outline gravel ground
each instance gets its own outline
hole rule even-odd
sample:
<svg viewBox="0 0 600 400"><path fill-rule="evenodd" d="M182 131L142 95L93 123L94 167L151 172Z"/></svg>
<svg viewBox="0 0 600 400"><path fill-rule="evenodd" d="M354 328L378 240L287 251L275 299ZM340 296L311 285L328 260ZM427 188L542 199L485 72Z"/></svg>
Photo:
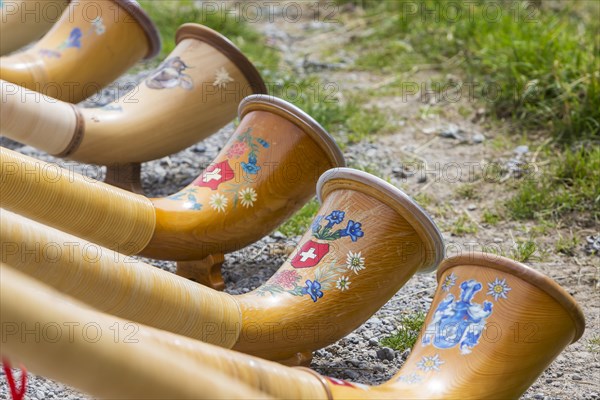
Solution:
<svg viewBox="0 0 600 400"><path fill-rule="evenodd" d="M420 157L430 160L447 159L479 159L483 157L504 163L517 156L511 153L498 155L486 149L482 141L495 133L477 124L460 124L470 137L479 138L466 144L453 137L443 137L426 147L421 146L432 141L432 132L457 120L451 116L444 120L436 120L425 126L405 125L397 132L371 142L359 143L346 149L346 156L352 165L374 168L413 195L424 190L456 209L465 208L476 214L488 197L496 198L500 194L485 192L472 210L469 203L451 198L452 189L415 176L406 176L399 168L399 160L417 149ZM383 383L396 373L410 352L400 352L381 347L379 340L397 331L401 316L417 311L428 311L436 285L434 273L415 276L377 313L353 333L333 344L316 352L311 367L321 374L371 385ZM600 363L597 352L591 352L583 340L566 349L542 375L522 398L529 399L600 399ZM143 186L149 196L163 196L174 192L186 185L199 173L199 166L212 160L233 130L231 124L204 141L181 152L143 165L142 176ZM259 286L273 274L286 257L288 248L300 238L288 238L276 232L241 251L228 255L223 271L227 292L233 294L245 293ZM578 250L577 262L555 254L543 262L532 263L534 267L551 276L567 289L584 306L588 327L584 340L598 330L599 315L597 262L595 256L586 255L583 248ZM295 42L303 35L325 32L331 28L308 23L299 24L259 26L275 44L286 46L290 58L305 59L306 54L298 54L285 41L293 35ZM56 382L30 375L26 398L37 399L85 399L89 398ZM0 139L0 144L37 158L58 163L95 178L103 178L104 168L90 168L80 164L55 159L30 147L19 145L5 139ZM359 88L379 79L359 73L327 71L331 78L343 85ZM485 227L478 236L503 245L508 243L513 230L517 232L523 227L507 224L495 228ZM449 233L452 219L429 207L449 242L463 244L472 238L455 238ZM175 263L152 260L144 261L173 272ZM410 104L404 104L402 109L394 109L394 115L411 117ZM142 79L143 74L121 78L116 84ZM385 108L394 100L382 98L377 100L377 104ZM8 399L6 384L0 387L0 399ZM116 92L113 88L105 91L108 96ZM107 102L108 98L99 99L100 104Z"/></svg>

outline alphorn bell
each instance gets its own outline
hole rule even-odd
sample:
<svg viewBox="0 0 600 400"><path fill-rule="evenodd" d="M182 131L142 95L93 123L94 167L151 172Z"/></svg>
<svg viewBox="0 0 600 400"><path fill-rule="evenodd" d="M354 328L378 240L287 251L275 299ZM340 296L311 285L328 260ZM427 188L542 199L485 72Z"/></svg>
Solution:
<svg viewBox="0 0 600 400"><path fill-rule="evenodd" d="M440 233L424 211L402 192L379 178L351 169L341 168L326 172L319 180L318 191L322 204L311 228L303 237L290 257L268 281L251 293L234 296L213 290L147 265L133 262L120 255L6 211L2 211L0 228L2 252L2 261L102 311L127 319L246 353L292 365L307 364L312 357L312 351L325 346L346 335L363 323L400 289L418 271L426 271L436 267L443 256L443 242Z"/></svg>
<svg viewBox="0 0 600 400"><path fill-rule="evenodd" d="M0 4L0 56L10 53L42 37L53 25L61 16L63 11L69 3L69 0L3 0Z"/></svg>
<svg viewBox="0 0 600 400"><path fill-rule="evenodd" d="M179 273L209 286L223 288L220 266L224 260L224 254L239 249L264 237L314 196L315 184L321 174L330 168L344 165L343 155L330 135L313 119L295 106L282 100L264 95L255 95L245 98L239 106L240 124L214 161L190 184L179 192L164 198L152 199L101 183L5 149L0 152L0 171L2 182L0 206L124 254L139 254L154 258L179 261Z"/></svg>
<svg viewBox="0 0 600 400"><path fill-rule="evenodd" d="M175 359L196 364L200 367L213 369L276 398L319 399L493 399L518 398L569 343L577 341L582 335L585 323L582 312L572 297L552 280L522 264L490 254L472 253L445 260L438 270L438 289L421 333L407 362L396 375L383 385L369 386L323 376L307 369L287 367L136 324L139 340L136 345L144 348L163 349ZM89 310L77 304L61 308L62 315L57 317L54 302L45 299L65 297L15 272L2 280L2 296L9 296L0 305L2 322L14 320L15 325L25 319L41 324L80 321L95 320L102 329L125 325L127 321ZM21 343L19 332L16 328L4 346L11 356L19 357L29 352L31 363L48 359L45 342ZM75 371L69 371L64 382L82 388L81 379ZM519 329L528 324L534 329L524 337ZM30 296L24 289L35 284L37 290ZM52 367L39 371L43 376L55 372ZM496 337L486 337L488 330L495 330ZM59 367L64 371L72 366L63 362ZM65 350L68 355L78 349L68 346ZM502 326L509 328L508 332L499 332ZM95 363L94 357L87 357L88 363ZM20 310L17 305L28 305Z"/></svg>
<svg viewBox="0 0 600 400"><path fill-rule="evenodd" d="M5 80L60 100L75 103L81 101L95 93L114 80L141 59L154 57L160 50L160 38L157 30L150 18L135 0L80 0L70 2L60 18L49 32L29 49L7 56L0 57L0 79Z"/></svg>
<svg viewBox="0 0 600 400"><path fill-rule="evenodd" d="M1 324L9 330L3 333L2 356L26 365L29 371L69 384L100 399L225 399L272 398L257 390L214 369L208 368L180 357L173 357L173 352L165 346L139 346L148 343L155 331L134 332L138 327L124 320L110 326L106 324L107 318L88 308L83 307L65 296L51 290L46 286L2 264L0 268L0 294ZM38 340L21 340L21 332L15 335L14 327L28 329L28 334L37 335ZM44 318L37 313L44 309L51 311ZM34 313L28 307L39 307ZM70 313L78 309L77 317ZM39 351L45 353L41 358Z"/></svg>
<svg viewBox="0 0 600 400"><path fill-rule="evenodd" d="M43 96L7 82L1 82L2 106L0 110L0 134L55 155L87 163L107 165L107 183L141 193L140 174L140 163L169 155L188 147L218 130L234 118L240 101L249 94L266 94L267 89L259 73L253 65L227 38L208 28L197 24L184 24L178 30L176 36L177 46L161 65L133 90L113 102L98 108L81 108Z"/></svg>

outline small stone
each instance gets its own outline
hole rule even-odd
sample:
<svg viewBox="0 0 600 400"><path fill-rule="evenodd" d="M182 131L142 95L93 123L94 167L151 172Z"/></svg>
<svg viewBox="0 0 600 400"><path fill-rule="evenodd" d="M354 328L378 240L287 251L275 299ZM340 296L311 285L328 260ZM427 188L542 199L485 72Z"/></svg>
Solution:
<svg viewBox="0 0 600 400"><path fill-rule="evenodd" d="M395 354L393 349L386 347L380 348L382 349L377 350L377 356L381 361L386 360L390 361L394 360Z"/></svg>
<svg viewBox="0 0 600 400"><path fill-rule="evenodd" d="M373 346L377 346L379 343L378 339L376 338L373 338L369 339L369 345Z"/></svg>
<svg viewBox="0 0 600 400"><path fill-rule="evenodd" d="M427 182L427 177L426 175L423 175L419 176L419 177L417 181L419 183L423 183Z"/></svg>
<svg viewBox="0 0 600 400"><path fill-rule="evenodd" d="M479 144L485 141L485 137L484 135L480 133L477 133L473 135L472 139L473 143L478 144Z"/></svg>
<svg viewBox="0 0 600 400"><path fill-rule="evenodd" d="M381 325L381 323L382 323L380 319L376 317L369 319L368 322L373 325Z"/></svg>
<svg viewBox="0 0 600 400"><path fill-rule="evenodd" d="M514 149L514 153L521 155L525 154L529 152L529 150L528 146L524 145L520 145Z"/></svg>
<svg viewBox="0 0 600 400"><path fill-rule="evenodd" d="M406 360L410 354L411 350L410 348L405 350L404 350L401 355L401 358L404 360Z"/></svg>
<svg viewBox="0 0 600 400"><path fill-rule="evenodd" d="M344 374L348 379L353 380L355 380L360 377L359 373L353 370L346 370L345 369Z"/></svg>
<svg viewBox="0 0 600 400"><path fill-rule="evenodd" d="M537 393L536 395L535 393L533 397L534 399L543 400L545 396L543 394Z"/></svg>
<svg viewBox="0 0 600 400"><path fill-rule="evenodd" d="M496 238L493 239L494 243L502 243L504 240L501 238L496 237Z"/></svg>
<svg viewBox="0 0 600 400"><path fill-rule="evenodd" d="M360 361L356 359L353 359L347 362L352 366L356 367L360 367L361 362Z"/></svg>
<svg viewBox="0 0 600 400"><path fill-rule="evenodd" d="M581 381L582 379L582 377L578 374L573 374L571 377L572 380Z"/></svg>
<svg viewBox="0 0 600 400"><path fill-rule="evenodd" d="M45 393L40 390L36 390L36 398L40 400L44 400L46 398Z"/></svg>
<svg viewBox="0 0 600 400"><path fill-rule="evenodd" d="M476 208L478 207L474 204L469 204L467 207L468 210L471 211L478 209Z"/></svg>
<svg viewBox="0 0 600 400"><path fill-rule="evenodd" d="M373 368L375 371L380 372L382 373L385 370L383 366L379 365L375 365Z"/></svg>
<svg viewBox="0 0 600 400"><path fill-rule="evenodd" d="M279 231L276 231L272 233L271 236L272 237L275 239L285 239L287 238L284 234Z"/></svg>

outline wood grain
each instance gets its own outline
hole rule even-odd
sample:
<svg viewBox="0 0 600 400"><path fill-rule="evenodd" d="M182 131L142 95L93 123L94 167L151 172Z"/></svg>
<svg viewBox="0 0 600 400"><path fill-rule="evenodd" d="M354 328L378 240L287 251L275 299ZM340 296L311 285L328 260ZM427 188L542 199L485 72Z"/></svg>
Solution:
<svg viewBox="0 0 600 400"><path fill-rule="evenodd" d="M0 21L0 56L13 52L41 37L50 30L54 23L58 21L68 4L68 0L4 0L3 3L2 17ZM39 10L38 13L32 13L31 10Z"/></svg>
<svg viewBox="0 0 600 400"><path fill-rule="evenodd" d="M82 0L71 2L49 32L29 49L7 56L0 57L0 78L60 100L76 103L92 95L111 82L144 57L157 54L158 33L148 18L139 7L130 2L119 0L105 1ZM72 44L66 47L65 42L79 29L79 45ZM96 17L102 18L103 30L96 31L91 22Z"/></svg>

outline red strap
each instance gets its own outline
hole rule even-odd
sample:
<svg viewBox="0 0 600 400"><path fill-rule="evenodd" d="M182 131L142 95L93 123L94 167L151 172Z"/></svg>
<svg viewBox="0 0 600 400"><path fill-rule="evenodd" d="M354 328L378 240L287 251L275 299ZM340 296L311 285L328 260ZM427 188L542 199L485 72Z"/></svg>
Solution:
<svg viewBox="0 0 600 400"><path fill-rule="evenodd" d="M7 379L9 388L11 395L12 400L23 400L25 396L26 391L27 377L27 372L25 368L21 365L21 382L20 387L21 388L17 389L15 381L12 372L10 364L6 359L3 359L3 369Z"/></svg>

